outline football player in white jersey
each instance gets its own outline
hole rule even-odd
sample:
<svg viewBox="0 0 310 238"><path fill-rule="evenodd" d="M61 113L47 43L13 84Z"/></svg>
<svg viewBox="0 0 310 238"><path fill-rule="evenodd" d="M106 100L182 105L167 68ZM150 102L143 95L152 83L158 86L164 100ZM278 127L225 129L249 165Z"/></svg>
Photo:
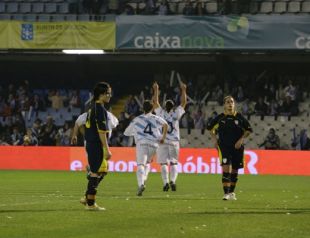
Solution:
<svg viewBox="0 0 310 238"><path fill-rule="evenodd" d="M186 84L180 82L181 96L181 101L179 107L174 107L174 102L171 100L167 100L165 103L164 109L160 107L159 98L159 87L157 83L153 83L153 89L154 93L153 97L154 103L154 110L156 114L165 120L168 124L168 129L167 136L165 142L159 146L157 153L157 162L161 164L161 173L163 181L164 186L162 191L168 191L170 186L172 191L176 191L176 181L178 173L178 164L180 144L180 136L179 121L185 112L185 108L187 100L186 88ZM169 181L169 177L168 164L170 164L170 183Z"/></svg>
<svg viewBox="0 0 310 238"><path fill-rule="evenodd" d="M146 167L152 160L160 143L164 143L167 133L168 125L166 121L160 117L152 114L153 106L152 101L146 100L143 104L143 114L133 119L129 126L125 129L124 135L129 136L134 136L136 145L137 176L138 186L137 196L142 196L143 191L145 190L145 184L147 176L145 172Z"/></svg>

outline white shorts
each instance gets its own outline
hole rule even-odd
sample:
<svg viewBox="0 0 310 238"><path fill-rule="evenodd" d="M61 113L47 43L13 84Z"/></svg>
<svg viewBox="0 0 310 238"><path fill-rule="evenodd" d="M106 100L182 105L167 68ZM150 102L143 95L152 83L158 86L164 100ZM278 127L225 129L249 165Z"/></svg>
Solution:
<svg viewBox="0 0 310 238"><path fill-rule="evenodd" d="M147 144L137 144L136 147L136 159L137 165L141 164L145 165L147 163L151 163L152 159L155 155L158 147L153 145Z"/></svg>
<svg viewBox="0 0 310 238"><path fill-rule="evenodd" d="M180 147L179 142L171 142L168 144L160 144L158 149L157 152L157 163L163 164L168 163L178 163L179 157L179 151Z"/></svg>

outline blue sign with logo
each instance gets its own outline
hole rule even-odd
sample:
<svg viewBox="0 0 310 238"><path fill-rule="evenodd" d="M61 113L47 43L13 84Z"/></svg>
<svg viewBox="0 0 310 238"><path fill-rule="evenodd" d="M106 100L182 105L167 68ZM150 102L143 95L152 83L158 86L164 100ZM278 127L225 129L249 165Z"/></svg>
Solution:
<svg viewBox="0 0 310 238"><path fill-rule="evenodd" d="M22 25L21 35L21 39L25 41L29 41L33 40L34 37L33 24L29 24L30 23L26 24L22 24L21 27Z"/></svg>

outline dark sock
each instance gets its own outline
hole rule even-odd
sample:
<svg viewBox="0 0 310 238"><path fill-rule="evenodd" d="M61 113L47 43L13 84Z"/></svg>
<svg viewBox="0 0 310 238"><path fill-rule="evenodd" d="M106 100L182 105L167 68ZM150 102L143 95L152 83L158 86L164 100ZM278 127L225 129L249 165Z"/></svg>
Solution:
<svg viewBox="0 0 310 238"><path fill-rule="evenodd" d="M98 182L98 178L96 177L90 177L88 181L88 184L86 193L87 205L91 206L95 204L95 198L97 191Z"/></svg>
<svg viewBox="0 0 310 238"><path fill-rule="evenodd" d="M230 192L234 192L238 179L238 173L232 173L231 175L231 179Z"/></svg>
<svg viewBox="0 0 310 238"><path fill-rule="evenodd" d="M231 174L229 173L224 172L222 176L222 181L224 193L226 194L230 192L230 186L231 178Z"/></svg>

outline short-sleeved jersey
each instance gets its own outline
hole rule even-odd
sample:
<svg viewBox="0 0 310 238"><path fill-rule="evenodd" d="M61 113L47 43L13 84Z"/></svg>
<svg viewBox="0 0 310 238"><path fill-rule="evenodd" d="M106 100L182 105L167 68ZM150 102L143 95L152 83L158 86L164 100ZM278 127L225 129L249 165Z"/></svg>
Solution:
<svg viewBox="0 0 310 238"><path fill-rule="evenodd" d="M179 121L185 112L184 108L182 106L178 106L175 110L171 110L169 113L165 110L160 107L156 108L155 111L156 115L159 116L165 120L168 124L168 128L166 140L169 141L179 141L180 139L180 134Z"/></svg>
<svg viewBox="0 0 310 238"><path fill-rule="evenodd" d="M88 142L96 142L100 141L99 132L107 132L108 134L109 129L108 127L107 112L105 108L99 103L94 103L87 113L87 118L85 126L85 140Z"/></svg>
<svg viewBox="0 0 310 238"><path fill-rule="evenodd" d="M168 123L163 119L155 115L154 115L150 113L146 114L143 114L133 119L133 120L130 124L126 129L124 133L124 135L129 136L134 136L135 140L137 144L140 143L140 144L145 143L158 143L161 138L162 134L162 126Z"/></svg>
<svg viewBox="0 0 310 238"><path fill-rule="evenodd" d="M110 138L112 133L112 129L116 128L119 123L118 119L114 116L111 112L107 111L108 126L109 130L109 138ZM86 113L81 114L77 119L75 123L79 126L86 125L87 117L88 113L84 112Z"/></svg>
<svg viewBox="0 0 310 238"><path fill-rule="evenodd" d="M208 122L207 127L208 130L213 130L217 131L220 146L222 145L230 147L234 147L235 143L241 138L244 133L244 131L248 131L252 132L252 129L250 124L247 119L243 117L240 113L236 113L235 115L227 115L223 113L221 113L213 119Z"/></svg>

